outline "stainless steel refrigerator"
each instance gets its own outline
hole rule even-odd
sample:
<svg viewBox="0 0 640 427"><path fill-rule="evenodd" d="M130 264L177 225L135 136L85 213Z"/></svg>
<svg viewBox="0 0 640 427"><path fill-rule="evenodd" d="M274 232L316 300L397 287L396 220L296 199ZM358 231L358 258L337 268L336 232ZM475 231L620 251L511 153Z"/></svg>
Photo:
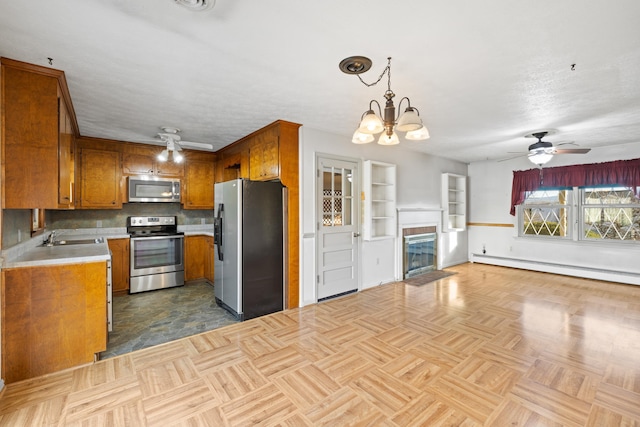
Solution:
<svg viewBox="0 0 640 427"><path fill-rule="evenodd" d="M241 321L284 310L284 267L285 205L284 188L280 182L263 182L238 179L215 184L215 206L214 235L216 246L214 269L214 291L217 304L229 311Z"/></svg>

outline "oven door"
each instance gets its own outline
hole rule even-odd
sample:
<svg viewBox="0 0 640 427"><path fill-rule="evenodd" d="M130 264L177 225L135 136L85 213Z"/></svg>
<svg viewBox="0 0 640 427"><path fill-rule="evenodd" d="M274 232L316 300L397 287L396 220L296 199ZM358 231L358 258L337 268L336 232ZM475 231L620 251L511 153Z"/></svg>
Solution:
<svg viewBox="0 0 640 427"><path fill-rule="evenodd" d="M179 271L184 271L184 259L183 255L184 249L184 236L180 235L173 236L135 237L130 238L130 276L133 277Z"/></svg>

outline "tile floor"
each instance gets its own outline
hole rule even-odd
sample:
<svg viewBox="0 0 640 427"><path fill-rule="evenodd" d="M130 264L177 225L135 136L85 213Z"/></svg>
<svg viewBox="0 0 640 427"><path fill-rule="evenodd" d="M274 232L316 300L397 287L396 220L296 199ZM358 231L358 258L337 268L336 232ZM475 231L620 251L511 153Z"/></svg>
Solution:
<svg viewBox="0 0 640 427"><path fill-rule="evenodd" d="M211 330L238 322L234 317L215 303L214 287L206 281L189 282L184 286L129 295L115 296L113 309L114 329L109 335L107 350L101 353L101 360Z"/></svg>

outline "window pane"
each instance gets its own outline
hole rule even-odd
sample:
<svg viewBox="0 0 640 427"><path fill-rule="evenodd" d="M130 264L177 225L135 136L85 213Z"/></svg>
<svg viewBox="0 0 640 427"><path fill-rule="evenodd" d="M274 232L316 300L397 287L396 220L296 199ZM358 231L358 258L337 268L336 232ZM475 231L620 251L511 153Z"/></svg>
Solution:
<svg viewBox="0 0 640 427"><path fill-rule="evenodd" d="M631 188L621 187L609 187L605 188L586 188L582 190L582 206L583 238L593 240L617 240L636 241L640 240L640 201Z"/></svg>
<svg viewBox="0 0 640 427"><path fill-rule="evenodd" d="M569 214L570 210L567 206L570 192L567 190L542 190L538 191L529 192L521 208L521 234L531 236L544 236L565 237L569 237Z"/></svg>

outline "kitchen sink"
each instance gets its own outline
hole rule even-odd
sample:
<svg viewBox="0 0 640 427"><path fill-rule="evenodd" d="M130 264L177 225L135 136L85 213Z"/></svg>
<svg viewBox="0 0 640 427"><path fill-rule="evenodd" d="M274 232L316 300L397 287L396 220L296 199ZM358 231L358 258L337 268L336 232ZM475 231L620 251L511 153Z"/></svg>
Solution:
<svg viewBox="0 0 640 427"><path fill-rule="evenodd" d="M104 243L104 237L98 237L100 238L88 239L78 239L74 240L70 239L64 239L58 240L53 242L53 244L48 243L44 243L40 246L67 246L74 245L93 244Z"/></svg>

